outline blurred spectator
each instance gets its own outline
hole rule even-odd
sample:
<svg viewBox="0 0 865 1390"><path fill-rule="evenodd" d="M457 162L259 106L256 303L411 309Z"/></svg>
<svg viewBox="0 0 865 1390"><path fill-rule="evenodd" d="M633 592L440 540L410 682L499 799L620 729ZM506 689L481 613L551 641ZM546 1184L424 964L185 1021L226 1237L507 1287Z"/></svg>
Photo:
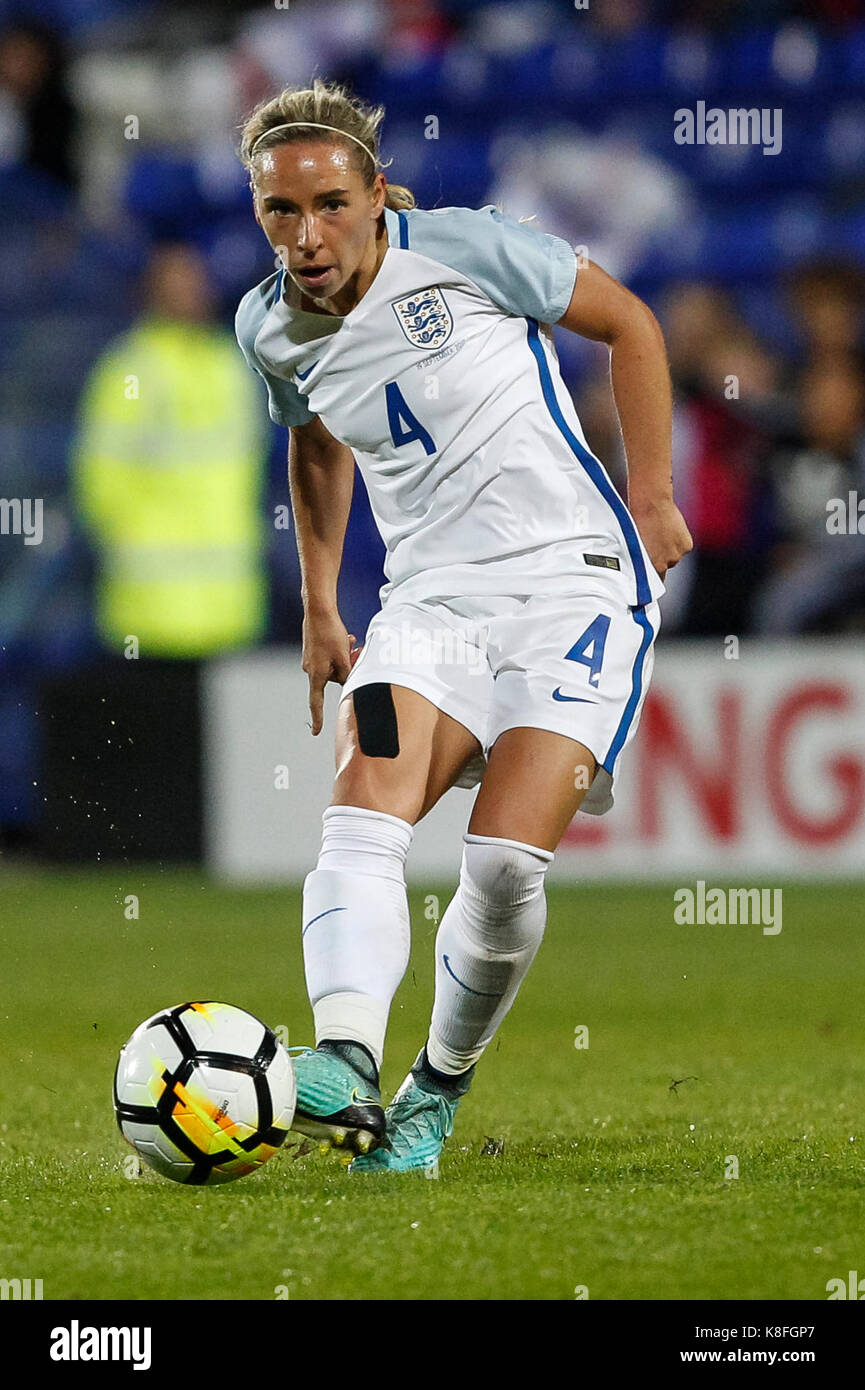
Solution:
<svg viewBox="0 0 865 1390"><path fill-rule="evenodd" d="M865 599L865 535L858 532L858 501L865 497L865 378L853 359L832 360L827 358L814 363L805 373L800 386L800 431L795 447L778 451L772 460L779 533L772 574L756 607L756 630L765 634L844 630L849 624L861 626ZM829 528L829 508L834 499L844 518L844 529ZM851 519L849 502L851 492L855 500Z"/></svg>
<svg viewBox="0 0 865 1390"><path fill-rule="evenodd" d="M740 322L739 317L728 294L713 287L699 283L685 283L673 287L666 298L662 314L671 373L678 386L687 392L696 392L704 386L703 374L705 361L713 343L730 334Z"/></svg>
<svg viewBox="0 0 865 1390"><path fill-rule="evenodd" d="M77 183L75 140L77 129L77 116L67 88L66 61L62 40L49 29L35 23L27 23L8 29L0 35L0 166L19 165L51 175L70 187Z"/></svg>
<svg viewBox="0 0 865 1390"><path fill-rule="evenodd" d="M588 6L592 24L599 32L613 36L627 36L647 25L652 18L650 0L618 0L615 5Z"/></svg>
<svg viewBox="0 0 865 1390"><path fill-rule="evenodd" d="M232 333L213 322L213 292L199 251L179 243L156 248L147 269L145 314L131 330L109 345L92 370L81 405L80 431L72 462L72 493L97 558L95 617L106 655L79 670L45 682L39 696L41 732L41 848L50 855L85 861L125 860L197 861L201 856L204 764L200 734L203 660L256 643L265 634L267 581L262 496L266 479L265 408Z"/></svg>
<svg viewBox="0 0 865 1390"><path fill-rule="evenodd" d="M349 81L374 59L381 46L389 46L387 5L384 0L293 0L289 8L263 7L247 17L241 26L236 47L244 102L249 106L287 85L307 86L313 73L326 73L330 79Z"/></svg>
<svg viewBox="0 0 865 1390"><path fill-rule="evenodd" d="M716 290L698 285L685 285L670 293L663 316L675 392L674 429L676 444L674 470L679 503L694 538L695 550L669 577L680 608L673 626L686 635L741 634L750 630L752 601L765 572L770 540L764 462L772 441L754 407L776 397L781 367L740 318L730 298Z"/></svg>
<svg viewBox="0 0 865 1390"><path fill-rule="evenodd" d="M798 267L789 277L788 289L791 306L797 318L807 356L811 361L827 356L836 358L862 354L865 325L865 272L856 264L835 260L823 260Z"/></svg>
<svg viewBox="0 0 865 1390"><path fill-rule="evenodd" d="M412 60L419 60L442 47L453 31L453 27L441 10L437 0L387 0L388 14L388 45L390 51Z"/></svg>
<svg viewBox="0 0 865 1390"><path fill-rule="evenodd" d="M256 642L264 632L266 621L265 551L260 500L265 470L264 418L259 394L230 333L211 322L212 294L201 257L191 248L173 244L155 251L148 272L148 310L140 323L111 345L95 366L83 399L80 436L71 471L76 500L100 562L96 599L99 634L111 651L120 652L129 634L138 636L142 656L197 657Z"/></svg>

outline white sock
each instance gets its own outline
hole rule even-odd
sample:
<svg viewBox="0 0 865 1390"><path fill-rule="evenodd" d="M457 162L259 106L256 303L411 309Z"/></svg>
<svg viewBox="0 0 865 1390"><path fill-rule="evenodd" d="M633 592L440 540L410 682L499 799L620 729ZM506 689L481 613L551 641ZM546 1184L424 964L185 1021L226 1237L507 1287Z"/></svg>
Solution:
<svg viewBox="0 0 865 1390"><path fill-rule="evenodd" d="M353 806L331 806L324 811L322 844L316 868L307 875L303 888L303 949L306 979L314 1016L316 1045L324 1038L358 1041L368 1048L380 1069L390 1005L407 967L410 949L410 921L405 879L405 860L413 835L413 825L390 814Z"/></svg>
<svg viewBox="0 0 865 1390"><path fill-rule="evenodd" d="M483 1052L510 1008L542 940L546 922L545 873L554 856L553 852L512 840L466 833L458 890L445 911L436 939L436 992L426 1055L434 1068L453 1075L469 1068Z"/></svg>

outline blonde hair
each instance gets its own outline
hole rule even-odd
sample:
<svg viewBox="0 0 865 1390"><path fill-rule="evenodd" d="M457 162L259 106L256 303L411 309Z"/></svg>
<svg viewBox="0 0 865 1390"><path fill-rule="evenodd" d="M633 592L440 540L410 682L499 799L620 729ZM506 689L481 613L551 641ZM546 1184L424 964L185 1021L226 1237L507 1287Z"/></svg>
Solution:
<svg viewBox="0 0 865 1390"><path fill-rule="evenodd" d="M315 78L310 88L286 88L277 96L258 105L243 123L238 156L254 180L254 161L260 153L282 144L322 139L338 143L341 133L346 136L345 146L351 156L353 166L362 177L367 188L371 188L377 171L386 167L379 159L379 139L385 108L367 103L349 91L345 86ZM396 211L416 207L416 201L411 190L401 185L387 183L385 206ZM315 130L316 125L331 127L329 131ZM292 129L276 129L287 126Z"/></svg>

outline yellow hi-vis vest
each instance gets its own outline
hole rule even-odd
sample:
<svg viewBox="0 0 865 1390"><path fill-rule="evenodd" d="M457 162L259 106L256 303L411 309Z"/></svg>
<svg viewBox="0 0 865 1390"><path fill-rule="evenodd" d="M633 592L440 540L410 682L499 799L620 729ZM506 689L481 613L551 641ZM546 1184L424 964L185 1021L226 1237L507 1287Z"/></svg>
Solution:
<svg viewBox="0 0 865 1390"><path fill-rule="evenodd" d="M121 653L130 637L137 637L140 657L201 657L253 643L266 626L265 521L261 506L266 464L266 418L257 386L231 336L220 328L149 318L112 344L93 369L82 400L79 438L73 462L73 485L78 506L100 558L96 598L98 631L111 649Z"/></svg>

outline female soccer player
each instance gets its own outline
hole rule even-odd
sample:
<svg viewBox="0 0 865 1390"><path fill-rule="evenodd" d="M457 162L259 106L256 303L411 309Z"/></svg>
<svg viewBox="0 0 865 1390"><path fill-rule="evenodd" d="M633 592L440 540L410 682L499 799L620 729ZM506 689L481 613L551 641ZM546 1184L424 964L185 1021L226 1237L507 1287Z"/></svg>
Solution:
<svg viewBox="0 0 865 1390"><path fill-rule="evenodd" d="M290 89L259 107L243 127L241 156L250 174L255 216L283 267L242 298L235 324L241 351L267 384L271 418L290 429L289 479L302 572L303 668L309 678L312 733L320 733L325 683L341 683L332 804L324 811L321 852L303 892L303 951L317 1045L297 1052L298 1109L294 1128L353 1153L352 1171L420 1169L435 1164L478 1061L512 1004L541 942L546 920L545 873L577 808L599 815L609 808L617 760L637 726L652 664L663 575L692 545L671 486L671 391L662 334L649 308L591 261L579 265L571 245L486 207L419 210L409 190L387 183L378 156L383 114L337 85L316 80L311 89ZM379 1077L389 1009L409 959L409 917L404 868L415 825L451 786L474 786L483 776L464 840L459 885L436 934L436 994L427 1042L391 1104L382 1110ZM558 367L551 323L610 345L612 386L628 457L628 508L589 449ZM387 551L381 603L358 653L338 614L336 594L356 459Z"/></svg>

